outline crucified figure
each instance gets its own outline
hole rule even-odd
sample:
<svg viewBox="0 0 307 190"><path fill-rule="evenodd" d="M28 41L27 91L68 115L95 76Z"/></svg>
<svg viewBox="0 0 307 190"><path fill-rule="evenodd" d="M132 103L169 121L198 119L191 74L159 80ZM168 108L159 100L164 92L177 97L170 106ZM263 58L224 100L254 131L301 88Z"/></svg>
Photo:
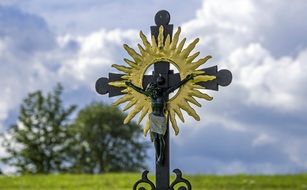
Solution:
<svg viewBox="0 0 307 190"><path fill-rule="evenodd" d="M165 80L160 74L155 82L150 82L147 86L145 90L132 84L131 81L126 81L126 85L132 88L138 92L143 94L151 98L152 113L149 114L150 126L150 131L151 139L154 143L156 154L156 163L161 166L164 160L165 145L164 136L166 132L167 128L167 119L165 115L166 104L170 93L174 91L196 76L198 76L193 74L188 74L183 80L179 82L175 85L169 88L162 88L158 86L165 84Z"/></svg>

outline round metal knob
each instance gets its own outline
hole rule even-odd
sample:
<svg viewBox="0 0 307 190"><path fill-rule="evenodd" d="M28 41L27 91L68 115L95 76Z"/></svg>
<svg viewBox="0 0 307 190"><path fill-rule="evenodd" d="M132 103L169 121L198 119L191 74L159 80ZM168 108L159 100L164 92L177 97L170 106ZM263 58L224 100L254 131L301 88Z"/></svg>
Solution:
<svg viewBox="0 0 307 190"><path fill-rule="evenodd" d="M161 10L157 12L155 16L155 22L157 26L164 25L168 25L170 21L170 15L168 11L165 10Z"/></svg>

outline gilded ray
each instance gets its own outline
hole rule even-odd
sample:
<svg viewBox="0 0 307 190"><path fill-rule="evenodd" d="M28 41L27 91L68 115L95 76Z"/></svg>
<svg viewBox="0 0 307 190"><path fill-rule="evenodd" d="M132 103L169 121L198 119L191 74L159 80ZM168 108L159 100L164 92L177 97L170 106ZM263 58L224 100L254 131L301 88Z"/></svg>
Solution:
<svg viewBox="0 0 307 190"><path fill-rule="evenodd" d="M180 54L181 57L186 58L188 57L191 52L195 47L198 42L199 42L199 38L196 39L191 43L188 45L188 47L183 50Z"/></svg>
<svg viewBox="0 0 307 190"><path fill-rule="evenodd" d="M200 59L197 61L191 64L190 67L192 69L197 69L197 68L205 63L207 63L205 62L211 58L213 57L209 55L210 56L206 56L205 58Z"/></svg>
<svg viewBox="0 0 307 190"><path fill-rule="evenodd" d="M196 83L201 82L206 82L212 80L214 80L216 77L215 76L201 75L196 77L192 80Z"/></svg>
<svg viewBox="0 0 307 190"><path fill-rule="evenodd" d="M199 107L201 107L201 104L192 96L188 96L184 99L190 102Z"/></svg>
<svg viewBox="0 0 307 190"><path fill-rule="evenodd" d="M171 48L169 49L175 50L176 49L179 38L179 36L181 32L181 28L179 26L175 34L171 43L171 47L170 45Z"/></svg>
<svg viewBox="0 0 307 190"><path fill-rule="evenodd" d="M134 97L131 101L130 99L130 102L127 104L126 105L123 109L123 111L125 111L129 109L134 105L135 105L137 101Z"/></svg>
<svg viewBox="0 0 307 190"><path fill-rule="evenodd" d="M147 134L150 128L150 120L148 119L147 118L145 126L143 132L144 130L144 135L147 136Z"/></svg>
<svg viewBox="0 0 307 190"><path fill-rule="evenodd" d="M142 107L138 105L136 105L133 109L128 115L125 119L124 122L124 124L127 124L129 121L130 123L130 121L135 115L141 111Z"/></svg>
<svg viewBox="0 0 307 190"><path fill-rule="evenodd" d="M132 100L133 98L133 96L125 95L113 103L114 106L116 106L128 101Z"/></svg>
<svg viewBox="0 0 307 190"><path fill-rule="evenodd" d="M124 44L124 48L131 57L137 62L143 61L142 60L142 56L139 54L133 49L128 46L129 45Z"/></svg>
<svg viewBox="0 0 307 190"><path fill-rule="evenodd" d="M195 84L192 86L196 89L207 89L205 87Z"/></svg>
<svg viewBox="0 0 307 190"><path fill-rule="evenodd" d="M173 109L174 111L178 116L182 122L184 122L184 118L180 108L177 106L175 106L177 107Z"/></svg>
<svg viewBox="0 0 307 190"><path fill-rule="evenodd" d="M158 43L158 48L163 48L164 36L163 31L164 33L164 29L162 25L159 27Z"/></svg>
<svg viewBox="0 0 307 190"><path fill-rule="evenodd" d="M179 131L179 127L178 126L175 118L175 114L174 111L170 111L169 113L170 117L170 122L171 120L172 127L175 133L175 135L178 135Z"/></svg>
<svg viewBox="0 0 307 190"><path fill-rule="evenodd" d="M147 50L151 48L151 45L144 34L142 33L144 32L140 31L140 38L141 38L146 50Z"/></svg>
<svg viewBox="0 0 307 190"><path fill-rule="evenodd" d="M130 60L125 58L124 61L130 66L134 68L137 68L137 64L134 62Z"/></svg>
<svg viewBox="0 0 307 190"><path fill-rule="evenodd" d="M194 54L190 56L186 59L188 64L192 62L200 53L201 52L198 52L194 53Z"/></svg>
<svg viewBox="0 0 307 190"><path fill-rule="evenodd" d="M183 101L183 102L179 104L179 107L186 111L186 112L196 120L199 121L200 119L199 115L198 115L194 109L185 101Z"/></svg>
<svg viewBox="0 0 307 190"><path fill-rule="evenodd" d="M184 38L179 44L176 50L176 52L179 56L180 55L180 51L181 52L184 45L186 41L186 38Z"/></svg>
<svg viewBox="0 0 307 190"><path fill-rule="evenodd" d="M152 49L154 50L157 49L156 37L155 39L154 35L152 35L151 38ZM155 52L154 51L154 53L155 53Z"/></svg>
<svg viewBox="0 0 307 190"><path fill-rule="evenodd" d="M171 40L170 39L170 35L168 34L165 41L165 47L170 47Z"/></svg>
<svg viewBox="0 0 307 190"><path fill-rule="evenodd" d="M115 82L110 82L107 84L117 87L125 87L126 86L124 82L122 81L113 81Z"/></svg>
<svg viewBox="0 0 307 190"><path fill-rule="evenodd" d="M208 95L197 90L194 90L190 92L190 95L195 96L199 98L202 98L210 101L210 100L214 99Z"/></svg>
<svg viewBox="0 0 307 190"><path fill-rule="evenodd" d="M139 125L145 116L149 111L150 108L147 106L143 108L141 114L137 123Z"/></svg>
<svg viewBox="0 0 307 190"><path fill-rule="evenodd" d="M192 53L199 40L198 38L194 40L184 48L186 40L185 38L181 40L179 38L181 31L180 26L175 33L171 42L171 36L167 35L165 40L163 35L164 29L162 25L159 29L158 37L151 36L150 42L141 30L140 32L140 36L142 43L137 45L139 50L139 53L127 45L124 45L124 48L132 59L124 59L127 66L115 64L112 66L124 74L121 81L117 81L109 82L110 85L123 88L122 92L126 94L113 103L113 105L117 106L123 103L128 102L123 109L130 111L124 121L125 124L131 121L139 112L138 124L150 113L152 112L150 98L126 86L125 82L128 80L138 87L142 88L144 74L149 66L158 61L167 61L175 65L180 74L180 78L183 79L189 74L195 75L194 79L181 86L176 94L167 102L165 115L170 121L172 127L176 135L179 133L179 128L176 119L176 115L183 123L184 121L183 110L196 120L200 119L199 115L196 112L191 105L202 106L195 98L195 97L204 99L210 101L212 97L198 90L201 89L206 89L196 83L198 83L213 80L217 77L208 75L203 70L197 70L200 66L205 64L212 56L207 56L198 60L199 52ZM147 116L146 124L144 130L145 137L150 130L150 123Z"/></svg>
<svg viewBox="0 0 307 190"><path fill-rule="evenodd" d="M129 67L124 66L115 64L113 64L112 67L116 68L118 70L126 73L130 73L131 72L131 68Z"/></svg>
<svg viewBox="0 0 307 190"><path fill-rule="evenodd" d="M139 44L138 43L138 47L142 56L145 56L147 53L145 49Z"/></svg>

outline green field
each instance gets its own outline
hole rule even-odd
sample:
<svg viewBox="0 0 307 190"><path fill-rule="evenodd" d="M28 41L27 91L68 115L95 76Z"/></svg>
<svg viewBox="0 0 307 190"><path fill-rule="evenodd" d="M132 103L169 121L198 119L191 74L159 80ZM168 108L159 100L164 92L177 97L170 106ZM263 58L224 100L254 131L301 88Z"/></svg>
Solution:
<svg viewBox="0 0 307 190"><path fill-rule="evenodd" d="M0 190L131 190L134 182L138 180L141 174L130 174L124 173L122 174L89 175L39 175L33 176L11 177L0 176ZM196 175L187 177L192 184L193 190L274 190L307 190L307 174L302 175L289 175L267 176L260 176L238 175L228 176Z"/></svg>

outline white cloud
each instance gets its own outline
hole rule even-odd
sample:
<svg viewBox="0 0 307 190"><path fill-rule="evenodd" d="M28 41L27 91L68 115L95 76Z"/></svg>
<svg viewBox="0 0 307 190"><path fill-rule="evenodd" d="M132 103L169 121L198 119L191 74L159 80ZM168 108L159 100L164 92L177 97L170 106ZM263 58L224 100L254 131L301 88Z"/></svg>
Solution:
<svg viewBox="0 0 307 190"><path fill-rule="evenodd" d="M191 146L188 142L196 140L196 136L203 134L204 138L198 138L200 153L205 142L212 143L203 139L209 135L208 126L220 126L220 142L211 145L222 144L228 131L236 131L238 137L227 143L237 145L237 149L243 149L237 153L239 162L233 163L230 159L224 163L216 164L214 171L223 171L224 166L228 164L235 167L237 172L263 172L267 173L282 172L306 171L306 157L302 145L307 134L303 129L306 124L306 120L303 114L306 110L306 104L304 100L307 91L303 84L307 81L305 76L307 58L306 51L307 44L297 43L299 50L296 54L279 54L273 47L270 35L274 34L274 28L269 27L280 22L281 7L286 7L288 3L282 3L275 1L271 3L264 1L214 1L208 0L203 3L202 8L197 11L196 18L182 25L185 36L191 38L200 37L200 45L197 49L205 55L210 53L213 57L209 64L213 62L221 68L226 68L232 71L234 79L231 85L226 88L220 88L220 92L214 94L215 99L211 102L201 101L205 108L197 109L201 115L202 123L188 121L187 124L182 124L183 134L173 141L178 145L186 145L179 148L189 151ZM237 144L236 140L248 143L250 151L257 151L261 149L254 164L244 158L244 144ZM265 149L259 148L263 145L271 146L276 155L280 154L285 159L281 161L284 165L274 162L273 156L267 154ZM288 44L287 40L301 28L294 28L278 40ZM226 148L218 150L220 157L213 157L218 160L223 156L227 157ZM297 4L291 8L299 11L301 18L304 13ZM291 132L295 127L300 131L301 137ZM262 160L260 155L272 157L272 160ZM265 11L268 4L274 7L270 12ZM184 162L193 162L193 159L186 158ZM291 19L293 15L286 14L287 19ZM187 127L192 127L192 132L187 132ZM204 129L194 126L205 125ZM249 140L244 140L244 134ZM212 156L209 151L206 156ZM290 10L290 14L297 14ZM296 46L292 43L291 48Z"/></svg>
<svg viewBox="0 0 307 190"><path fill-rule="evenodd" d="M0 83L1 88L0 95L1 93L0 106L0 123L4 122L7 118L9 112L16 108L16 107L24 95L28 92L44 85L48 76L47 68L39 62L37 60L38 57L50 50L54 47L54 41L52 33L49 30L46 24L43 20L36 16L22 12L17 9L10 7L4 7L0 6L0 42L1 46L0 61L0 76L2 76ZM40 78L39 82L35 81Z"/></svg>
<svg viewBox="0 0 307 190"><path fill-rule="evenodd" d="M303 84L306 79L304 72L307 69L304 63L307 61L306 56L306 50L300 46L301 50L296 56L290 55L284 55L276 58L269 49L267 49L262 45L267 43L266 38L262 40L261 36L267 35L261 32L261 27L267 26L267 22L274 24L279 21L278 15L280 10L275 6L282 7L287 5L275 1L269 4L273 6L274 12L263 12L263 6L267 6L268 2L264 1L259 2L242 0L230 1L217 1L209 0L204 2L202 8L197 11L196 18L188 22L183 24L184 35L188 35L191 38L201 35L201 43L199 49L202 52L213 55L213 61L221 67L230 69L233 73L234 78L232 90L241 91L235 93L248 93L247 98L242 100L246 103L257 106L272 107L285 110L300 109L306 106L302 102L302 93L305 95ZM296 3L296 7L299 11L298 6Z"/></svg>
<svg viewBox="0 0 307 190"><path fill-rule="evenodd" d="M276 139L273 137L267 134L263 133L264 134L260 134L258 137L253 140L252 145L255 146L261 146L271 144L276 142Z"/></svg>
<svg viewBox="0 0 307 190"><path fill-rule="evenodd" d="M122 47L123 42L129 42L134 41L138 33L134 30L121 31L121 30L116 29L111 31L101 30L85 36L75 36L67 35L59 38L58 40L62 47L64 47L72 41L76 43L79 49L73 55L71 54L63 59L61 61L61 65L57 73L65 80L70 77L76 83L84 82L88 85L93 85L99 76L105 74L111 69L111 65L120 60L122 62L120 57L115 56L120 54L118 52L123 52Z"/></svg>
<svg viewBox="0 0 307 190"><path fill-rule="evenodd" d="M13 0L6 1L2 0L0 4L15 6L25 11L34 13L44 18L54 30L61 34L69 33L72 34L88 34L101 29L102 28L109 30L113 30L115 28L119 28L123 30L134 28L149 29L149 25L153 25L154 21L153 17L158 10L166 9L171 13L172 19L172 23L176 24L190 19L194 17L194 12L201 4L201 0L189 0L188 7L186 1L170 1L158 0L151 2L135 0L123 1L104 1L92 0L82 1L68 0L64 1L60 0L47 1L35 0L29 0L25 1Z"/></svg>
<svg viewBox="0 0 307 190"><path fill-rule="evenodd" d="M54 86L56 82L62 82L68 90L77 90L82 87L87 86L93 91L95 82L98 78L109 71L111 65L117 61L122 60L122 55L115 57L120 54L117 52L123 52L122 44L134 41L137 36L137 32L133 30L122 31L118 29L108 31L101 30L88 35L73 35L57 36L48 35L51 33L48 27L39 17L25 13L17 9L1 7L1 10L6 14L2 14L2 20L0 24L7 27L0 29L5 35L0 35L0 46L1 50L0 59L0 75L4 76L0 82L1 87L0 114L0 123L3 123L8 117L10 110L16 110L23 97L28 93L35 90L40 89L44 91L49 90ZM37 38L32 44L34 34L38 34L45 37L44 42L55 41L55 43L50 43L49 47L46 46L47 43L43 43L41 38ZM18 36L18 33L6 33L7 29L12 27L14 31L23 30L22 38ZM11 19L15 19L16 14L23 18L17 22L11 24ZM89 97L86 102L90 102L92 97L95 95L93 92L93 96ZM23 23L22 19L28 22ZM25 48L24 44L29 44ZM27 24L31 25L28 28Z"/></svg>
<svg viewBox="0 0 307 190"><path fill-rule="evenodd" d="M307 81L304 72L307 69L305 63L307 59L303 60L307 51L301 51L297 58L289 56L286 56L276 59L270 55L269 51L265 49L258 43L253 43L244 48L239 48L233 51L225 62L229 63L229 67L233 68L234 76L234 83L237 83L240 89L245 91L249 94L247 98L244 102L257 106L272 107L280 110L284 110L288 111L294 109L302 109L306 106L303 102L301 91L303 81Z"/></svg>

